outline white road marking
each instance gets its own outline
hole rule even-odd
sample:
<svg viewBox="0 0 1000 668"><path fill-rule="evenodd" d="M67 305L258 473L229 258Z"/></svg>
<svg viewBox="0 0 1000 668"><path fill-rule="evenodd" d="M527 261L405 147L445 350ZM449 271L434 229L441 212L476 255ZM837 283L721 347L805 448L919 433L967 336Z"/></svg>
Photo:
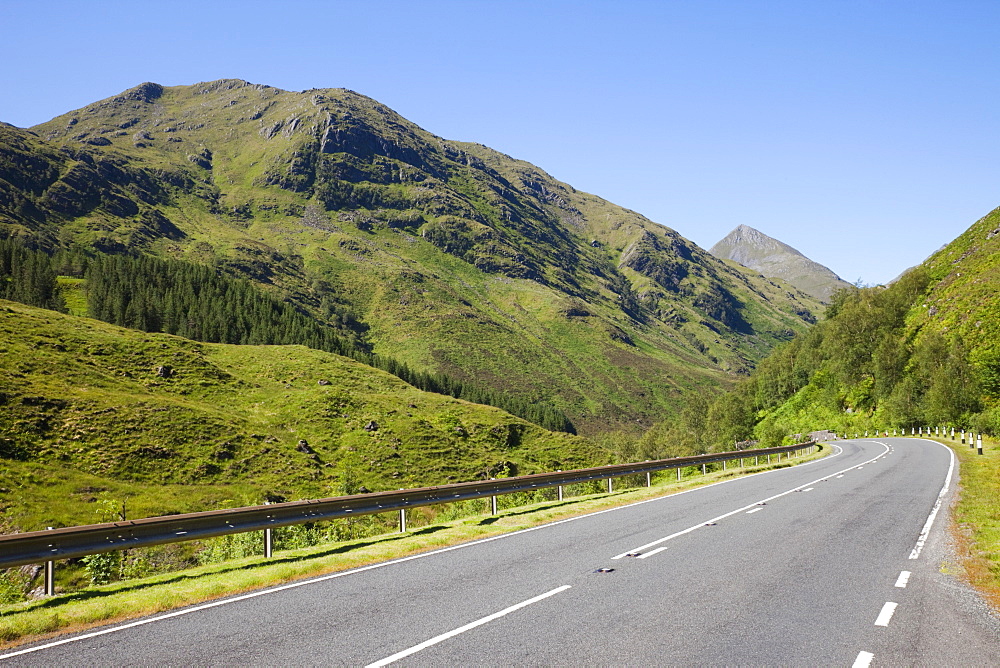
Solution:
<svg viewBox="0 0 1000 668"><path fill-rule="evenodd" d="M516 531L422 553L304 580L294 582L185 608L160 615L141 619L136 621L70 637L0 655L1 660L112 633L224 605L313 584L448 552L508 538L607 513L615 512L636 506L662 501L684 494L692 493L720 485L732 483L757 476L778 473L785 469L770 469L737 478L733 478L667 495L652 498L569 518ZM841 454L843 449L833 444L837 451L828 457L799 464L798 468L821 463Z"/></svg>
<svg viewBox="0 0 1000 668"><path fill-rule="evenodd" d="M505 609L425 641L419 644L368 665L366 668L380 668L434 645L472 629L502 617L515 611L533 604L571 588L571 585L564 585L548 592L509 607Z"/></svg>
<svg viewBox="0 0 1000 668"><path fill-rule="evenodd" d="M804 492L809 492L814 490L813 486L805 489L801 490Z"/></svg>
<svg viewBox="0 0 1000 668"><path fill-rule="evenodd" d="M895 587L900 588L905 588L911 575L911 571L901 571L895 584Z"/></svg>
<svg viewBox="0 0 1000 668"><path fill-rule="evenodd" d="M637 558L640 559L644 559L654 555L667 549L669 549L665 546L663 546L650 551L645 553L640 554Z"/></svg>
<svg viewBox="0 0 1000 668"><path fill-rule="evenodd" d="M747 514L752 514L760 511L764 509L760 507L758 507L747 511L746 515Z"/></svg>
<svg viewBox="0 0 1000 668"><path fill-rule="evenodd" d="M874 657L874 654L869 652L861 651L858 655L852 667L853 668L867 668L870 664Z"/></svg>
<svg viewBox="0 0 1000 668"><path fill-rule="evenodd" d="M799 491L807 486L816 484L851 469L846 469L834 473L756 502L702 522L649 543L632 549L611 558L614 560L623 558L634 552L641 552L648 548L652 547L689 533L705 526L714 524L733 515L750 510L756 506L762 506L773 500ZM876 460L888 452L888 447L882 443L877 443L885 447L885 451L876 457L863 463L868 463Z"/></svg>
<svg viewBox="0 0 1000 668"><path fill-rule="evenodd" d="M837 475L836 478L843 478L844 476L842 473L841 475Z"/></svg>
<svg viewBox="0 0 1000 668"><path fill-rule="evenodd" d="M930 531L941 506L944 498L949 489L955 462L955 456L953 450L942 444L938 444L947 449L950 455L950 463L944 484L932 509L914 547L909 556L909 559L913 560L918 558L929 536Z"/></svg>
<svg viewBox="0 0 1000 668"><path fill-rule="evenodd" d="M886 602L880 612L875 622L875 626L887 627L892 617L897 606L897 603L893 602Z"/></svg>

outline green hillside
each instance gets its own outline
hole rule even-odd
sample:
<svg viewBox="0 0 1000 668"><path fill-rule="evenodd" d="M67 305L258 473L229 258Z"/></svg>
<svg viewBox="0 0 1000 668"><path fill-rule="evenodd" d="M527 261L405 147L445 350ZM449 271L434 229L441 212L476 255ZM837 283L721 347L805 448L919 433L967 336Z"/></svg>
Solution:
<svg viewBox="0 0 1000 668"><path fill-rule="evenodd" d="M1000 208L975 223L964 234L888 287L881 286L841 293L828 310L823 321L764 360L748 379L717 400L711 408L727 439L774 438L787 433L820 428L852 433L874 429L946 426L1000 434Z"/></svg>
<svg viewBox="0 0 1000 668"><path fill-rule="evenodd" d="M298 346L243 346L198 343L174 336L138 332L87 319L0 300L0 506L5 532L94 522L94 501L101 498L127 499L132 518L272 500L310 498L607 463L609 455L579 437L550 432L496 409L417 390L391 375L337 355Z"/></svg>
<svg viewBox="0 0 1000 668"><path fill-rule="evenodd" d="M533 401L552 402L584 433L647 426L673 412L691 389L725 387L773 348L813 322L820 306L813 298L718 260L671 230L556 180L536 167L476 144L452 142L430 134L369 98L341 88L292 92L232 79L190 86L166 87L148 83L26 131L0 125L0 235L19 237L48 251L77 246L109 253L142 253L203 264L223 273L249 279L325 323L343 330L346 323L362 345L422 372L439 373Z"/></svg>

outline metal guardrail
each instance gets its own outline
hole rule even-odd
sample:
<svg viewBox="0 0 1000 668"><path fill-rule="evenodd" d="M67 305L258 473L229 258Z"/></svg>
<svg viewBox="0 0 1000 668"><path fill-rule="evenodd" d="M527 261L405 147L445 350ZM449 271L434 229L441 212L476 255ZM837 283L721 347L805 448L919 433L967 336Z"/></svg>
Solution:
<svg viewBox="0 0 1000 668"><path fill-rule="evenodd" d="M606 479L618 477L727 461L785 454L813 447L815 441L797 445L730 452L538 474L483 481L301 501L156 517L118 522L70 527L0 536L0 569L85 556L98 553L268 529L341 517L380 513L415 507L480 498Z"/></svg>

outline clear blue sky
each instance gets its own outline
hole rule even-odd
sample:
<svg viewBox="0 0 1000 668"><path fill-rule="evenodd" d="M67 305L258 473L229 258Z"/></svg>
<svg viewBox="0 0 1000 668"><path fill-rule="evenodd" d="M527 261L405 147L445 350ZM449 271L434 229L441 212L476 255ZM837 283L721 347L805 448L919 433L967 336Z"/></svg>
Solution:
<svg viewBox="0 0 1000 668"><path fill-rule="evenodd" d="M4 37L0 44L0 119L24 128L146 81L175 85L236 77L291 90L344 86L377 99L433 133L452 139L479 142L537 165L557 178L648 216L707 248L741 222L786 242L851 281L884 282L945 244L1000 203L1000 90L1000 2L712 1L662 2L355 0L351 2L155 1L132 2L0 0Z"/></svg>

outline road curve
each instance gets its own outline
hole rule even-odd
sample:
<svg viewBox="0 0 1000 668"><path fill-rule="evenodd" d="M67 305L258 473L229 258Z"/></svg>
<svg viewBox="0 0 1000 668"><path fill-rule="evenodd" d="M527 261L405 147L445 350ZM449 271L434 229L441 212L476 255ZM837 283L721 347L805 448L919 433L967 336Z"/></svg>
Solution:
<svg viewBox="0 0 1000 668"><path fill-rule="evenodd" d="M947 558L947 514L958 471L950 449L927 440L886 438L837 442L832 456L806 464L731 480L682 493L438 551L288 585L23 648L0 655L0 665L155 665L160 664L267 665L628 665L697 664L873 666L891 664L984 665L997 663L1000 626L977 597L941 571Z"/></svg>

